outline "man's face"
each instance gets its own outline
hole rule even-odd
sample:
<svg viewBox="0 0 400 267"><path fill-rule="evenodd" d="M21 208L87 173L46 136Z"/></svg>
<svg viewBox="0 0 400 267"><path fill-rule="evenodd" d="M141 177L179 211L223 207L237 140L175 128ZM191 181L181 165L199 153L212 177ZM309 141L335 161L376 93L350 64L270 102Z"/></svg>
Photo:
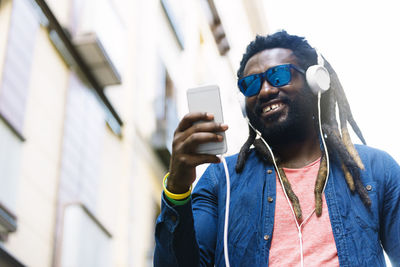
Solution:
<svg viewBox="0 0 400 267"><path fill-rule="evenodd" d="M257 95L246 98L246 109L250 122L261 132L263 136L271 145L304 140L309 130L304 129L311 125L312 120L313 102L314 96L306 85L305 79L304 75L299 72L291 69L292 78L290 83L284 86L278 88L271 85L266 81L263 82L261 90ZM244 70L244 76L264 72L268 69L275 66L290 63L298 66L297 60L292 51L288 49L281 48L265 49L251 57L247 63Z"/></svg>

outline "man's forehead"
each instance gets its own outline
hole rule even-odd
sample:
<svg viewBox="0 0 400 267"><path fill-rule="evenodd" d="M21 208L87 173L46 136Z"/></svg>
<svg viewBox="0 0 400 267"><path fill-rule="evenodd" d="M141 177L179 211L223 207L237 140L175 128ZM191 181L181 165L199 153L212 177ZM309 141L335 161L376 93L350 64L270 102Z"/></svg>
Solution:
<svg viewBox="0 0 400 267"><path fill-rule="evenodd" d="M244 76L265 71L269 68L277 65L289 63L297 64L297 59L294 54L292 50L284 48L274 48L270 49L266 49L257 53L250 58L246 64L244 70Z"/></svg>

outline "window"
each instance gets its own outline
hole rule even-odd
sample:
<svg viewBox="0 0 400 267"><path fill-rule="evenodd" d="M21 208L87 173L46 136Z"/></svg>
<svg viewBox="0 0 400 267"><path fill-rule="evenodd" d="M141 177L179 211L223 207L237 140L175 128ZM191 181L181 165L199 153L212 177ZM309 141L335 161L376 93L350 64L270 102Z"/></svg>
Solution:
<svg viewBox="0 0 400 267"><path fill-rule="evenodd" d="M158 87L157 95L154 104L156 119L156 130L152 138L153 146L164 165L168 168L174 131L179 123L178 119L176 98L175 96L176 90L175 86L164 65L160 64L159 79L160 83Z"/></svg>
<svg viewBox="0 0 400 267"><path fill-rule="evenodd" d="M223 56L224 55L230 50L230 47L226 37L225 31L223 27L222 23L215 5L213 0L201 0L200 4L201 3L206 14L209 24L211 30L218 48L219 53Z"/></svg>
<svg viewBox="0 0 400 267"><path fill-rule="evenodd" d="M25 111L30 80L31 68L35 39L39 24L35 16L30 3L25 0L15 0L13 3L4 64L0 84L0 186L0 203L4 206L0 215L0 228L4 229L1 234L3 239L6 239L8 233L16 230L16 221L15 216L10 216L11 212L15 211L16 207L16 199L22 147Z"/></svg>
<svg viewBox="0 0 400 267"><path fill-rule="evenodd" d="M22 139L23 128L25 111L28 92L33 54L35 39L39 24L29 3L24 0L14 0L13 4L7 48L0 90L0 115L2 118L17 136Z"/></svg>
<svg viewBox="0 0 400 267"><path fill-rule="evenodd" d="M60 266L65 267L84 267L89 266L106 267L111 266L111 235L96 219L85 206L79 204L66 206L64 213L62 240L62 245L61 262Z"/></svg>
<svg viewBox="0 0 400 267"><path fill-rule="evenodd" d="M179 1L169 0L161 0L161 4L164 11L167 17L170 26L173 32L177 42L181 50L185 49L184 48L184 37L182 33L180 25L180 24L177 22L182 20L180 18L183 16L175 11L177 11L181 10L179 8L182 3L178 0ZM182 16L177 16L180 15Z"/></svg>
<svg viewBox="0 0 400 267"><path fill-rule="evenodd" d="M64 133L60 183L60 199L64 202L78 201L83 203L93 211L96 207L98 188L98 177L100 170L103 140L106 132L106 128L104 123L105 113L94 92L85 86L78 78L75 74L71 74L70 87L68 91L66 110L66 115L64 123Z"/></svg>
<svg viewBox="0 0 400 267"><path fill-rule="evenodd" d="M102 107L93 91L83 84L77 76L72 73L68 92L64 125L64 132L58 197L57 220L56 227L55 260L59 261L61 256L60 251L61 242L65 242L60 234L63 230L63 223L62 219L64 206L72 202L79 202L92 211L96 210L99 182L98 178L100 171L102 157L103 139L106 132L106 128L104 122L105 115ZM72 253L71 257L78 257L80 263L81 255L74 255L75 251L68 251L68 255ZM101 266L94 264L86 265L62 265L65 266ZM74 242L78 242L78 237L74 237ZM77 235L80 229L74 228ZM63 254L62 259L64 260L65 256ZM81 243L89 242L89 240Z"/></svg>
<svg viewBox="0 0 400 267"><path fill-rule="evenodd" d="M125 24L114 1L108 0L74 0L72 3L72 17L71 24L69 29L72 35L74 40L78 40L85 36L96 36L97 42L95 43L101 44L101 49L107 59L108 69L112 69L113 75L117 76L116 80L118 80L117 84L121 82L120 74L122 74L125 63L127 50L127 34ZM116 113L112 104L112 100L121 96L121 90L114 90L110 89L113 85L107 88L111 90L100 91L107 100L106 107L106 115L105 120L110 127L112 131L118 135L121 135L121 127L122 123ZM101 70L98 65L95 69L95 64L91 64L87 59L86 63L94 74L100 84L102 84L102 78L98 71ZM95 51L89 50L87 56L83 56L84 60L89 58L94 59L93 55L89 55Z"/></svg>
<svg viewBox="0 0 400 267"><path fill-rule="evenodd" d="M127 48L126 46L127 42L127 36L125 24L118 12L118 10L113 1L107 0L73 0L73 13L71 29L70 29L73 36L85 35L86 34L93 33L97 36L118 72L123 74L123 67L125 63Z"/></svg>
<svg viewBox="0 0 400 267"><path fill-rule="evenodd" d="M19 172L20 168L20 159L22 148L22 144L20 140L11 132L4 122L0 120L0 186L0 202L5 206L11 210L15 210L16 206L16 199L15 197L17 189Z"/></svg>

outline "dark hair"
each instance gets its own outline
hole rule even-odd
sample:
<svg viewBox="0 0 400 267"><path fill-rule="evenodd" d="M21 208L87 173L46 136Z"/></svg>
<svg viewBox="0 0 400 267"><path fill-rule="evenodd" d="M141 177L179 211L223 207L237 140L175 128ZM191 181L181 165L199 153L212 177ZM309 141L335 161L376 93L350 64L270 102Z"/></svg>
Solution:
<svg viewBox="0 0 400 267"><path fill-rule="evenodd" d="M365 144L363 136L357 124L354 119L344 91L335 71L325 58L324 65L327 69L330 75L331 80L330 89L321 96L321 116L322 126L331 159L332 158L337 161L341 167L346 181L351 192L357 192L366 207L371 206L371 201L366 190L361 181L361 171L365 168L351 140L347 127L347 123L349 123L361 141ZM257 36L247 47L246 52L243 56L237 74L238 78L242 78L245 66L250 58L261 51L274 48L284 48L292 50L300 67L306 70L309 66L317 64L318 58L316 50L310 46L305 38L289 34L283 30L267 36ZM271 163L271 156L268 151L260 140L256 138L256 134L253 129L249 126L249 137L241 149L238 156L236 166L236 172L241 173L253 146L259 157L266 163ZM326 160L323 156L314 191L316 202L316 210L317 216L321 215L322 203L322 192L326 177ZM279 168L284 185L297 217L301 218L301 209L297 197L291 189L290 183L285 176L283 169ZM336 116L336 106L339 110L340 130Z"/></svg>
<svg viewBox="0 0 400 267"><path fill-rule="evenodd" d="M311 47L305 38L294 35L289 35L286 31L282 30L270 35L264 36L257 35L255 39L248 45L245 53L242 58L239 68L237 72L237 77L242 79L244 69L249 59L256 54L262 51L267 49L278 48L284 48L292 50L298 61L300 67L306 70L309 66L317 64L317 54L315 49Z"/></svg>

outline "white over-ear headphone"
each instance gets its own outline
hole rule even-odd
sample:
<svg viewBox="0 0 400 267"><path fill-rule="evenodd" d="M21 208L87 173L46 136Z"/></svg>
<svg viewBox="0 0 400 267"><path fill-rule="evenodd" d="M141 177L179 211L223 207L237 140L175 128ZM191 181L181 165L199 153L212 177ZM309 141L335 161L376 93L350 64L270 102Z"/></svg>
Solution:
<svg viewBox="0 0 400 267"><path fill-rule="evenodd" d="M318 64L316 65L309 66L306 72L306 77L307 83L314 94L318 95L318 91L322 93L326 91L330 88L330 76L328 71L324 66L324 60L322 56L317 52L318 58Z"/></svg>

